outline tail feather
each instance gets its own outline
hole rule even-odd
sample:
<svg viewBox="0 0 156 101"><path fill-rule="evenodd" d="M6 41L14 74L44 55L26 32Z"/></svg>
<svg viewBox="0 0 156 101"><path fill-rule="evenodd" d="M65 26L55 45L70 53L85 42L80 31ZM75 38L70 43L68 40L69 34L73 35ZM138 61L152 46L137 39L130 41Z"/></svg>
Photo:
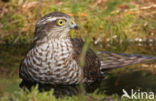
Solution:
<svg viewBox="0 0 156 101"><path fill-rule="evenodd" d="M101 70L103 71L110 70L116 68L130 65L135 64L141 63L153 60L156 60L156 57L144 55L130 54L122 54L118 53L104 52L98 52L99 55L100 53L101 61Z"/></svg>

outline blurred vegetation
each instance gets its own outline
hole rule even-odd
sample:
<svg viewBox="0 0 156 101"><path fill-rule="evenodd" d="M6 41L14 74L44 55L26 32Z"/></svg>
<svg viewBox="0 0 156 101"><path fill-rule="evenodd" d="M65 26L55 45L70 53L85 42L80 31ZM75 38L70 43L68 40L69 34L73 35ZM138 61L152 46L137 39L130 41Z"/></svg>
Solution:
<svg viewBox="0 0 156 101"><path fill-rule="evenodd" d="M5 43L18 44L29 43L32 41L34 29L37 20L38 20L43 16L48 13L55 11L59 11L64 12L74 17L80 28L77 32L73 31L69 32L71 37L80 37L84 40L92 33L94 33L91 41L96 44L100 42L105 43L115 41L119 42L126 41L133 41L143 40L145 41L149 39L156 39L156 19L155 21L156 15L156 1L154 0L97 0L78 0L80 1L74 0L36 0L10 0L8 3L0 2L0 43Z"/></svg>
<svg viewBox="0 0 156 101"><path fill-rule="evenodd" d="M30 91L26 91L20 90L19 92L15 92L11 95L13 96L8 97L4 97L0 99L0 101L132 101L131 99L123 98L122 99L117 95L115 94L111 96L107 96L103 94L98 94L98 95L95 93L87 95L81 95L81 94L78 96L66 97L68 96L61 98L57 98L54 96L53 95L53 90L46 92L39 92L37 88L37 86L33 88L31 92ZM144 99L142 100L141 101L153 101L155 100L147 99ZM133 99L134 100L133 101L140 101L140 100L136 99Z"/></svg>

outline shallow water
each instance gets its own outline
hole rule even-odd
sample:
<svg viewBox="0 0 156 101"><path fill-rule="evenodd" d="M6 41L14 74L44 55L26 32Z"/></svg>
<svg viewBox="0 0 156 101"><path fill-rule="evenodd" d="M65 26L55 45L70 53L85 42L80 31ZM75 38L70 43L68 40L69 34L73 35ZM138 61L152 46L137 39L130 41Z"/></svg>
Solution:
<svg viewBox="0 0 156 101"><path fill-rule="evenodd" d="M90 86L91 85L86 85L85 90L90 93L95 91L96 89L98 93L104 93L109 95L118 93L117 94L121 95L122 93L122 89L127 89L125 90L130 91L132 89L136 90L140 89L141 91L145 91L149 90L155 92L156 92L156 73L155 75L156 67L156 61L151 61L153 62L144 63L137 65L128 66L123 68L116 69L112 71L107 73L105 79L103 79L100 83L96 83ZM21 89L19 86L21 82L21 81L18 76L18 71L21 60L24 58L25 54L29 47L29 45L0 45L0 92L0 96L1 96L5 93L11 93L17 91ZM155 43L141 43L143 44L137 43L127 43L121 44L113 43L115 44L107 45L103 45L101 44L93 46L95 50L106 51L116 52L120 53L139 54L144 54L154 56L156 56L156 47ZM69 87L55 87L55 94L59 96L60 95L75 95L79 93L79 87L75 86L71 86ZM46 86L46 90L47 90L52 87ZM42 85L41 88L43 87Z"/></svg>

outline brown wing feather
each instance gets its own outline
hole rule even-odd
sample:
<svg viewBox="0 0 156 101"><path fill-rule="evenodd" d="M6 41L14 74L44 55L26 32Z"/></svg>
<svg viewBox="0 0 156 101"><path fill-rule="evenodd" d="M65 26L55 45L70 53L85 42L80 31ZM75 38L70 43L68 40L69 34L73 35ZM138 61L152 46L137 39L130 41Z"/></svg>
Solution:
<svg viewBox="0 0 156 101"><path fill-rule="evenodd" d="M99 78L100 74L100 63L99 59L93 51L89 48L86 53L85 60L85 66L83 67L84 73L84 77L88 79L87 80L95 81L95 80ZM79 63L79 58L81 54L84 43L81 39L73 38L71 40L74 50L73 58Z"/></svg>

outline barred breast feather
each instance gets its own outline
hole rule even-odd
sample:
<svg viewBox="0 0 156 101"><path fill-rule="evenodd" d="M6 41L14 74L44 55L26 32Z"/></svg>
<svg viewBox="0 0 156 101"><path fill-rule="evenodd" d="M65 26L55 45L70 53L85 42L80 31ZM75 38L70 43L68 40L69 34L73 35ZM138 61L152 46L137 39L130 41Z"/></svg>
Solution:
<svg viewBox="0 0 156 101"><path fill-rule="evenodd" d="M79 83L81 70L76 60L73 59L73 46L70 41L69 39L67 40L55 40L44 43L34 46L28 52L25 58L22 62L20 69L20 77L28 81L40 83L45 84L75 84Z"/></svg>

